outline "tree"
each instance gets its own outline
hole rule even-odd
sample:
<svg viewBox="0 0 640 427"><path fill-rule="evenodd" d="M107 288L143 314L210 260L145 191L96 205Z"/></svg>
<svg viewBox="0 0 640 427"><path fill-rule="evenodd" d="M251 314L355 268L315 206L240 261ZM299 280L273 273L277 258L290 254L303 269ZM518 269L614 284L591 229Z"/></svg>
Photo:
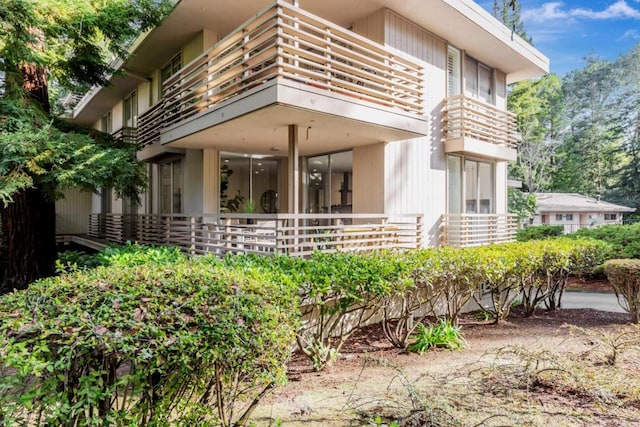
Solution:
<svg viewBox="0 0 640 427"><path fill-rule="evenodd" d="M80 90L96 84L105 85L112 71L109 65L112 55L125 56L130 41L142 31L159 23L170 7L168 0L116 0L100 2L89 0L14 0L0 4L0 74L3 78L3 87L0 93L0 202L1 234L3 243L0 266L0 293L16 288L21 289L33 280L52 274L55 260L55 199L61 196L63 190L73 188L95 191L102 186L112 186L119 195L126 195L137 200L137 192L145 184L144 169L135 159L135 147L118 143L108 136L69 125L51 116L48 92L50 80L61 87Z"/></svg>
<svg viewBox="0 0 640 427"><path fill-rule="evenodd" d="M516 0L494 0L493 9L493 16L500 20L503 24L512 30L516 34L529 43L533 45L532 38L527 35L521 17L521 4Z"/></svg>
<svg viewBox="0 0 640 427"><path fill-rule="evenodd" d="M610 190L608 196L613 201L635 207L640 207L640 157L640 44L638 44L624 55L620 57L616 63L616 69L620 71L620 89L616 104L620 113L619 127L624 139L624 151L627 155L626 161L621 163L619 170L620 178L618 187Z"/></svg>
<svg viewBox="0 0 640 427"><path fill-rule="evenodd" d="M564 140L558 151L558 160L562 162L562 166L554 177L553 188L560 191L594 195L602 195L608 189L617 185L617 165L624 161L622 146L622 129L619 125L619 110L618 100L620 76L612 62L593 57L588 57L584 68L570 72L563 80L563 93L566 125Z"/></svg>
<svg viewBox="0 0 640 427"><path fill-rule="evenodd" d="M511 167L510 173L513 177L521 179L527 191L533 193L547 190L551 182L555 167L556 150L560 142L562 103L562 95L561 82L558 76L554 74L550 74L539 79L519 82L513 85L508 96L508 109L517 115L518 130L521 135L521 141L518 148L518 158L516 164Z"/></svg>

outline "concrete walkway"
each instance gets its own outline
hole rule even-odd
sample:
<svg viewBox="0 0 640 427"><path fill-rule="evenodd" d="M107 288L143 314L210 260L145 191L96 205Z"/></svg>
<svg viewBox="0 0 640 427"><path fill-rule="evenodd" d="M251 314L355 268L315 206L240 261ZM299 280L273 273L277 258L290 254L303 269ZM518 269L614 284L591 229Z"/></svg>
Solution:
<svg viewBox="0 0 640 427"><path fill-rule="evenodd" d="M562 300L562 308L591 308L603 311L617 312L621 313L625 312L618 303L615 294L611 292L574 291L565 291Z"/></svg>

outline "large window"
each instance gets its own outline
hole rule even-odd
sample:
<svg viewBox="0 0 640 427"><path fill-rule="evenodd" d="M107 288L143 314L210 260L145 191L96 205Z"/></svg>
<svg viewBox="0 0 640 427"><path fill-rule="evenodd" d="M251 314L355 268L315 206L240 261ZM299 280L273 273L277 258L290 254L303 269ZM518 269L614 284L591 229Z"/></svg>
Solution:
<svg viewBox="0 0 640 427"><path fill-rule="evenodd" d="M102 132L111 133L112 131L112 123L111 112L106 113L101 119L100 129Z"/></svg>
<svg viewBox="0 0 640 427"><path fill-rule="evenodd" d="M160 79L161 77L160 84L160 92L161 98L164 94L164 82L177 72L182 68L182 56L180 52L174 56L170 61L161 68Z"/></svg>
<svg viewBox="0 0 640 427"><path fill-rule="evenodd" d="M492 93L492 69L470 57L465 57L465 70L464 74L465 78L465 95L475 98L490 104L494 104Z"/></svg>
<svg viewBox="0 0 640 427"><path fill-rule="evenodd" d="M451 214L459 213L476 214L487 214L495 212L495 190L494 165L491 163L450 155L448 159L448 212Z"/></svg>
<svg viewBox="0 0 640 427"><path fill-rule="evenodd" d="M308 177L308 201L307 212L314 213L352 213L352 151L310 157L307 161Z"/></svg>
<svg viewBox="0 0 640 427"><path fill-rule="evenodd" d="M181 158L175 158L159 165L160 173L160 212L165 214L182 213L182 208L183 181L182 176L182 162Z"/></svg>
<svg viewBox="0 0 640 427"><path fill-rule="evenodd" d="M135 90L131 95L124 99L123 118L123 127L128 127L133 128L137 127L138 108L137 94Z"/></svg>
<svg viewBox="0 0 640 427"><path fill-rule="evenodd" d="M447 66L447 95L450 97L457 95L461 93L461 51L451 46L448 47Z"/></svg>
<svg viewBox="0 0 640 427"><path fill-rule="evenodd" d="M278 169L279 159L263 156L242 154L222 153L220 157L221 162L220 179L220 212L246 212L249 207L248 200L252 201L254 211L258 213L275 213L279 212L278 191Z"/></svg>

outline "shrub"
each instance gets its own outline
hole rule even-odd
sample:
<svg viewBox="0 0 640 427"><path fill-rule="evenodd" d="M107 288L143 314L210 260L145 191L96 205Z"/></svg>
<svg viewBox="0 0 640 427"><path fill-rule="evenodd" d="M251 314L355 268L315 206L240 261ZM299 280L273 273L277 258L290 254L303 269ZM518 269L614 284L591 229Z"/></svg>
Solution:
<svg viewBox="0 0 640 427"><path fill-rule="evenodd" d="M607 261L604 263L604 270L614 290L620 304L629 314L631 322L636 323L640 323L640 260L636 259L616 259Z"/></svg>
<svg viewBox="0 0 640 427"><path fill-rule="evenodd" d="M418 332L412 336L416 340L408 346L408 350L414 352L421 354L434 347L439 348L443 348L452 350L462 348L466 342L459 326L455 326L449 320L441 320L438 324L426 326L421 323L417 327Z"/></svg>
<svg viewBox="0 0 640 427"><path fill-rule="evenodd" d="M56 266L58 273L70 272L92 268L99 266L109 266L114 265L124 267L129 267L139 265L159 264L172 263L184 260L188 257L177 247L159 246L149 246L128 242L124 245L120 246L110 246L94 254L88 254L77 251L65 251L59 254Z"/></svg>
<svg viewBox="0 0 640 427"><path fill-rule="evenodd" d="M636 223L631 225L608 225L592 228L584 228L571 235L576 238L589 238L603 241L611 245L611 252L608 256L609 259L635 259L640 258L640 223Z"/></svg>
<svg viewBox="0 0 640 427"><path fill-rule="evenodd" d="M293 289L239 271L196 260L181 260L167 265L103 267L47 279L32 284L27 290L5 295L0 300L0 417L6 425L224 425L243 425L260 398L285 378L285 366L294 336L298 309Z"/></svg>
<svg viewBox="0 0 640 427"><path fill-rule="evenodd" d="M516 241L523 242L533 240L541 240L561 236L564 230L562 225L539 225L537 226L529 226L518 230L516 236Z"/></svg>
<svg viewBox="0 0 640 427"><path fill-rule="evenodd" d="M438 303L442 300L443 290L435 280L436 272L435 266L438 251L434 248L406 251L398 254L398 259L405 276L409 279L400 283L395 292L384 300L381 325L384 335L391 344L398 348L404 349L408 346L410 337L421 322L430 316L435 317L439 314L436 309Z"/></svg>
<svg viewBox="0 0 640 427"><path fill-rule="evenodd" d="M403 266L393 252L380 251L373 253L339 253L331 254L315 253L303 266L301 294L305 297L301 302L303 321L297 339L300 348L312 361L316 369L320 370L333 362L347 338L363 324L376 316L385 299L397 293L398 287L403 285L405 279Z"/></svg>

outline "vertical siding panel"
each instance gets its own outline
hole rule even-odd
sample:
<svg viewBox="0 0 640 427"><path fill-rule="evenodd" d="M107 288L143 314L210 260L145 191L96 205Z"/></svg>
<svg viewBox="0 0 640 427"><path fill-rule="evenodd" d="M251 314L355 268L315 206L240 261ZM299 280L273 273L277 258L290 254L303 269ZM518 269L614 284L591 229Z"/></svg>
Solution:
<svg viewBox="0 0 640 427"><path fill-rule="evenodd" d="M56 234L85 234L88 230L88 221L92 206L92 193L75 190L69 190L64 192L65 198L56 201Z"/></svg>

